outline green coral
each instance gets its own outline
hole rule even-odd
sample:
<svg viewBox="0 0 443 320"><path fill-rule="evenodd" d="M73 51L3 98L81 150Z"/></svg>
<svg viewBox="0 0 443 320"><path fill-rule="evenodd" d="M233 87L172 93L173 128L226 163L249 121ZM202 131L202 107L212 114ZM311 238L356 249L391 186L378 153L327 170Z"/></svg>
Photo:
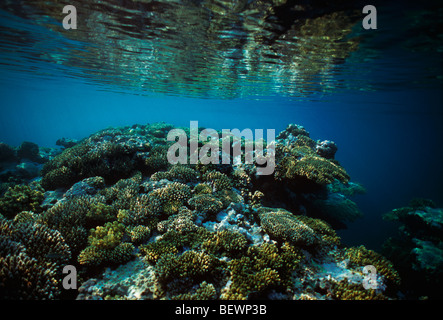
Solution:
<svg viewBox="0 0 443 320"><path fill-rule="evenodd" d="M157 226L158 231L162 232L166 232L170 230L176 231L180 233L184 233L196 230L197 228L193 221L195 216L194 212L184 206L180 208L178 213L173 215L169 216L167 220L164 220L158 223Z"/></svg>
<svg viewBox="0 0 443 320"><path fill-rule="evenodd" d="M43 225L31 222L15 222L3 219L0 223L0 295L4 299L11 299L15 300L20 299L54 299L60 296L61 292L60 283L60 275L63 266L67 264L71 256L70 248L65 242L63 238L57 230L50 229Z"/></svg>
<svg viewBox="0 0 443 320"><path fill-rule="evenodd" d="M184 184L178 182L174 182L162 188L157 189L151 192L149 196L152 200L152 201L158 205L158 207L154 209L164 213L170 215L177 213L182 206L189 200L192 194L190 187Z"/></svg>
<svg viewBox="0 0 443 320"><path fill-rule="evenodd" d="M248 244L246 237L238 232L226 230L222 230L212 235L202 243L202 249L210 253L217 255L226 255L230 257L235 257L245 252Z"/></svg>
<svg viewBox="0 0 443 320"><path fill-rule="evenodd" d="M99 226L91 230L88 240L89 246L80 252L78 258L78 262L83 265L100 265L110 263L123 263L129 261L133 256L135 248L133 244L122 242L123 237L126 233L126 227L122 224L116 221L107 223L103 226Z"/></svg>
<svg viewBox="0 0 443 320"><path fill-rule="evenodd" d="M276 174L278 178L283 179L281 178L292 180L298 177L303 177L316 183L321 185L325 185L334 182L336 179L344 183L348 182L350 178L346 171L337 162L314 155L306 155L298 159L296 157L290 156L283 159L279 164Z"/></svg>
<svg viewBox="0 0 443 320"><path fill-rule="evenodd" d="M117 217L117 211L115 207L101 202L96 202L98 203L91 203L90 207L86 215L86 219L89 224L92 225L97 225L112 221L116 219Z"/></svg>
<svg viewBox="0 0 443 320"><path fill-rule="evenodd" d="M353 247L344 249L344 258L349 259L350 267L356 266L360 266L373 265L376 269L378 274L382 275L388 280L397 285L399 285L401 281L400 276L394 268L393 263L380 254L361 245L362 246L357 247Z"/></svg>
<svg viewBox="0 0 443 320"><path fill-rule="evenodd" d="M122 239L126 229L124 225L116 221L107 223L103 226L99 226L91 230L90 234L88 239L89 245L104 249L111 249L116 247L120 243Z"/></svg>
<svg viewBox="0 0 443 320"><path fill-rule="evenodd" d="M150 174L160 171L158 170L163 170L167 169L170 165L167 158L167 151L168 149L164 146L157 145L151 150L148 157L144 160L143 167L144 172L148 174Z"/></svg>
<svg viewBox="0 0 443 320"><path fill-rule="evenodd" d="M388 300L388 297L379 292L375 290L370 288L366 290L361 284L353 283L349 282L346 278L337 283L333 282L331 283L328 296L333 299L340 300Z"/></svg>
<svg viewBox="0 0 443 320"><path fill-rule="evenodd" d="M182 294L181 294L171 297L171 300L212 300L216 299L217 295L216 289L215 289L214 285L205 281L203 281L203 282L199 284L197 290L196 288L194 292L190 292Z"/></svg>
<svg viewBox="0 0 443 320"><path fill-rule="evenodd" d="M161 171L155 173L151 176L151 180L156 181L163 180L161 179L166 179L171 181L175 181L183 183L192 182L197 180L198 176L198 172L195 170L186 166L180 165L174 165L172 168L165 172Z"/></svg>
<svg viewBox="0 0 443 320"><path fill-rule="evenodd" d="M106 182L111 183L130 176L136 170L137 166L136 153L150 150L150 146L146 141L134 145L130 143L131 135L125 130L108 130L97 133L82 141L73 147L66 149L61 153L45 164L42 170L42 185L44 189L68 188L77 182L89 177L99 176L104 178ZM128 141L124 143L119 141Z"/></svg>
<svg viewBox="0 0 443 320"><path fill-rule="evenodd" d="M183 230L178 231L176 230L170 230L161 236L162 237L154 242L150 242L145 245L141 245L139 248L145 259L148 263L155 264L162 255L166 253L177 253L185 248L188 248L197 250L206 239L208 239L211 233L203 227L196 227L195 229L183 232Z"/></svg>
<svg viewBox="0 0 443 320"><path fill-rule="evenodd" d="M180 278L189 278L194 280L200 279L213 273L218 269L219 261L212 255L192 250L189 250L180 255L168 254L162 255L156 264L155 271L158 277L161 281L168 282Z"/></svg>
<svg viewBox="0 0 443 320"><path fill-rule="evenodd" d="M303 179L314 182L320 185L325 185L330 184L337 180L345 184L348 183L350 178L346 171L336 160L323 158L316 153L315 148L315 142L307 136L298 134L296 140L287 145L279 143L276 146L276 159L275 178L279 181L291 181Z"/></svg>
<svg viewBox="0 0 443 320"><path fill-rule="evenodd" d="M213 190L212 189L208 184L204 183L200 183L196 185L193 190L194 194L211 194Z"/></svg>
<svg viewBox="0 0 443 320"><path fill-rule="evenodd" d="M25 185L18 185L9 188L6 192L3 197L0 198L0 211L5 217L9 218L13 218L14 216L22 211L32 211L38 213L43 211L42 207L40 206L44 198L43 192L39 189L34 189L29 186Z"/></svg>
<svg viewBox="0 0 443 320"><path fill-rule="evenodd" d="M194 209L198 211L196 212L204 212L210 214L215 214L222 210L223 208L223 202L219 200L219 198L210 194L199 194L189 199L188 204Z"/></svg>
<svg viewBox="0 0 443 320"><path fill-rule="evenodd" d="M234 300L240 300L258 298L266 294L272 288L289 289L292 285L292 280L291 276L292 272L296 270L303 256L298 249L288 243L284 243L280 248L274 244L264 243L262 245L249 247L245 255L240 258L229 261L228 266L230 273L230 278L231 283L229 287L225 288L221 295L221 299Z"/></svg>
<svg viewBox="0 0 443 320"><path fill-rule="evenodd" d="M137 244L142 243L148 240L150 236L151 232L150 228L147 226L140 225L133 227L129 227L129 231L128 232L132 243ZM127 229L128 231L128 226Z"/></svg>
<svg viewBox="0 0 443 320"><path fill-rule="evenodd" d="M232 180L225 174L218 171L209 171L211 172L207 172L202 175L202 180L206 183L212 187L213 191L227 190L231 190L232 186Z"/></svg>
<svg viewBox="0 0 443 320"><path fill-rule="evenodd" d="M264 231L268 233L270 237L278 241L285 242L289 242L295 245L306 246L311 246L319 243L320 240L315 231L298 216L293 215L292 213L284 209L276 209L263 207L258 209L258 215L260 219L260 223Z"/></svg>

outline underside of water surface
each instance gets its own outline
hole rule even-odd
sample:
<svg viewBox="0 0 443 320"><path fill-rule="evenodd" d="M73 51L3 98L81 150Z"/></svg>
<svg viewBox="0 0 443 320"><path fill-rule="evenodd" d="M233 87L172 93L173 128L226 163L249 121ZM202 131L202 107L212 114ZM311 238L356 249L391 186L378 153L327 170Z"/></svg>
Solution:
<svg viewBox="0 0 443 320"><path fill-rule="evenodd" d="M2 95L0 127L0 299L9 300L107 300L398 300L441 299L443 256L443 206L441 137L443 133L442 90L442 8L436 0L423 5L397 1L370 4L363 1L293 0L171 0L4 1L0 5L0 91Z"/></svg>

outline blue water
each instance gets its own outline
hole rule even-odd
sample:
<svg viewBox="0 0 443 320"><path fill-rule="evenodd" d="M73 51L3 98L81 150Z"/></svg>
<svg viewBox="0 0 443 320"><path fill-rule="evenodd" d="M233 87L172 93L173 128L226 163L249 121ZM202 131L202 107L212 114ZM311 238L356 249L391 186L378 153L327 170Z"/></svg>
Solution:
<svg viewBox="0 0 443 320"><path fill-rule="evenodd" d="M396 231L396 226L382 221L381 216L388 211L406 205L412 197L430 198L439 206L443 206L443 149L441 145L443 134L443 98L441 86L441 46L430 48L427 42L421 48L419 39L425 39L422 28L410 36L418 40L405 50L404 41L408 32L404 23L408 18L399 12L392 17L395 6L380 14L378 31L367 31L361 46L340 68L339 80L347 85L331 92L312 92L307 96L295 96L264 89L262 94L243 94L231 97L222 93L184 96L181 91L153 92L136 86L128 87L97 81L101 77L81 76L85 69L76 69L74 65L60 66L41 55L32 55L33 51L62 54L65 59L71 54L68 46L60 53L57 45L71 43L76 50L79 45L75 40L70 40L2 10L2 25L27 31L35 38L49 35L48 41L35 42L26 48L10 39L2 38L2 63L0 67L0 141L17 147L22 141L32 141L41 146L55 147L55 141L62 137L80 139L106 127L149 123L162 121L179 126L189 126L190 121L198 121L200 126L218 129L263 129L270 128L280 132L290 123L302 125L309 131L313 139L333 140L339 148L336 157L351 176L352 181L360 182L368 192L353 198L365 216L348 225L348 229L339 231L344 243L351 245L365 244L369 248L378 249L388 236ZM11 63L11 46L24 49L15 59L16 65ZM255 84L246 82L238 85L238 91ZM267 82L259 85L266 88Z"/></svg>

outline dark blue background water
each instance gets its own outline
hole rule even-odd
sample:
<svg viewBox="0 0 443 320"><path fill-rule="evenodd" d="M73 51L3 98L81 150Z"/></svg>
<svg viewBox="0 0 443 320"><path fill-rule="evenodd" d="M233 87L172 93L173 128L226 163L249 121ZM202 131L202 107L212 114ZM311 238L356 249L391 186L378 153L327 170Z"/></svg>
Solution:
<svg viewBox="0 0 443 320"><path fill-rule="evenodd" d="M349 245L364 244L377 250L390 234L395 231L396 226L382 221L381 215L394 208L405 206L413 196L433 199L439 206L443 206L443 129L442 92L438 82L429 86L413 86L416 77L428 68L441 67L438 52L409 52L405 54L403 49L389 43L389 37L386 32L401 31L401 25L388 24L388 19L380 16L380 29L371 37L378 38L380 57L367 63L366 70L352 70L352 62L344 66L350 77L363 73L379 84L386 80L386 86L383 90L343 91L331 94L315 94L306 99L293 99L281 96L265 97L261 100L249 99L197 99L166 95L141 95L137 92L113 92L61 74L56 78L35 77L9 69L1 69L0 93L1 97L0 140L16 147L23 141L31 141L43 146L55 146L55 141L61 137L81 139L105 127L148 123L163 121L179 126L189 126L189 122L197 120L200 126L217 129L263 129L270 128L280 132L290 123L302 125L309 131L313 139L334 140L339 148L336 157L347 170L353 181L362 183L368 193L354 197L365 217L351 224L347 230L340 231L343 241Z"/></svg>

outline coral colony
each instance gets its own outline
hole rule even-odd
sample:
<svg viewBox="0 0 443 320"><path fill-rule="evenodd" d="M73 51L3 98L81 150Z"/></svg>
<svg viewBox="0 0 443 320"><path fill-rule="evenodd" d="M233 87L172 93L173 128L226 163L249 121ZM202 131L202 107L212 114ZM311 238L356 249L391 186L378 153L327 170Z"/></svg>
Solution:
<svg viewBox="0 0 443 320"><path fill-rule="evenodd" d="M199 135L197 121L190 121L190 139L189 143L190 149L189 164L196 164L199 162L204 165L211 164L220 164L220 149L219 144L220 138L217 131L213 129L203 129ZM269 175L274 172L275 162L275 130L271 129L267 129L267 156L265 157L263 153L263 146L264 142L262 129L255 129L256 140L252 143L245 144L245 154L244 156L245 164L253 164L254 160L258 165L267 165L264 167L257 167L257 175ZM221 142L222 147L221 164L231 164L231 146L233 151L232 158L235 162L241 162L242 149L241 148L241 137L243 137L248 141L253 141L253 134L251 129L245 129L241 131L238 129L229 130L223 128ZM188 159L187 154L188 144L186 131L179 129L173 129L168 133L167 140L174 141L178 136L178 141L169 148L167 157L170 164L187 164ZM206 143L198 151L198 145L199 140ZM254 146L256 149L254 158Z"/></svg>
<svg viewBox="0 0 443 320"><path fill-rule="evenodd" d="M197 123L191 123L191 128L176 128L163 122L102 130L80 141L58 140L63 150L45 149L29 143L17 148L0 143L1 181L0 213L0 296L4 299L165 299L169 300L208 299L393 299L401 284L399 273L386 257L363 246L345 247L335 231L363 215L350 197L365 190L353 181L335 158L337 147L331 140L314 141L303 127L291 124L274 139L273 132L267 132L273 143L249 139L246 131L236 140L233 133L197 128ZM407 216L429 221L439 216L440 211L421 205L394 212L391 216L407 223ZM423 264L429 260L431 244L439 236L434 232L432 237L422 233L408 242ZM268 165L252 154L266 152ZM259 167L272 169L271 174L257 175ZM41 171L24 169L23 163L31 163ZM175 155L179 161L173 164L167 160ZM232 152L239 145L245 153ZM433 244L434 252L442 246Z"/></svg>

